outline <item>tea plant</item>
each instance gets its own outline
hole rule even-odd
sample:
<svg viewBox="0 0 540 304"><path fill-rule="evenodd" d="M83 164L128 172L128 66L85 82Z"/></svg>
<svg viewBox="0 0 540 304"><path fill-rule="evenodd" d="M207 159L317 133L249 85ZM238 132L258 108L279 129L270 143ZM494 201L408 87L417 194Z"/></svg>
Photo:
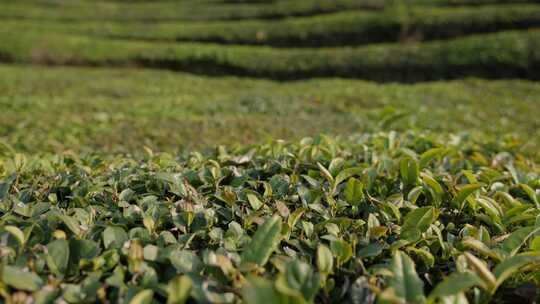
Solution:
<svg viewBox="0 0 540 304"><path fill-rule="evenodd" d="M222 303L244 302L249 303L336 303L472 303L534 301L540 280L540 170L537 164L510 150L503 144L490 144L456 136L437 137L419 134L391 132L359 135L341 141L325 137L306 138L296 143L273 141L263 145L228 150L222 147L207 155L193 153L176 157L148 152L143 158L66 153L50 156L26 156L8 152L0 161L0 247L1 271L0 295L13 303L49 303L59 299L69 303L103 302L150 303L183 303L187 301Z"/></svg>

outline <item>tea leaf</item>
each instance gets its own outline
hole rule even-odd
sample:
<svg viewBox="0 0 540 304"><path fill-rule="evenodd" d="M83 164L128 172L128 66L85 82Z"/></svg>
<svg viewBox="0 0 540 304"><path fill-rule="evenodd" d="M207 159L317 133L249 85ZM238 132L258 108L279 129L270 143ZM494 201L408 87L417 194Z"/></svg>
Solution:
<svg viewBox="0 0 540 304"><path fill-rule="evenodd" d="M466 291L470 288L474 286L482 286L483 282L478 276L472 273L468 272L462 273L453 273L447 277L440 283L439 283L431 293L430 298L444 297L449 296L455 296L461 293Z"/></svg>
<svg viewBox="0 0 540 304"><path fill-rule="evenodd" d="M389 289L390 287L398 300L404 303L425 303L425 298L423 288L424 284L417 274L414 263L406 254L397 250L393 257L391 266L392 276L389 283Z"/></svg>
<svg viewBox="0 0 540 304"><path fill-rule="evenodd" d="M257 264L264 267L270 256L277 246L281 238L280 231L281 233L282 219L278 216L273 216L265 221L263 225L259 227L251 241L244 250L242 254L242 261L244 262Z"/></svg>
<svg viewBox="0 0 540 304"><path fill-rule="evenodd" d="M333 269L333 257L332 253L329 248L322 244L318 246L317 253L317 264L318 268L321 273L326 274L332 273Z"/></svg>
<svg viewBox="0 0 540 304"><path fill-rule="evenodd" d="M44 283L42 279L37 275L35 273L24 271L22 269L12 266L5 265L2 269L2 281L6 284L16 289L20 290L31 291L35 291L41 288Z"/></svg>

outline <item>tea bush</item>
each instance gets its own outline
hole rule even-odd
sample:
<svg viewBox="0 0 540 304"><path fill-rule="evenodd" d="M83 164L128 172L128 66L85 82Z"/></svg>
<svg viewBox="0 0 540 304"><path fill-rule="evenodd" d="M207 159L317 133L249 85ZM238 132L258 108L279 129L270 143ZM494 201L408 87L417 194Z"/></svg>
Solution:
<svg viewBox="0 0 540 304"><path fill-rule="evenodd" d="M68 154L26 156L5 151L0 161L1 293L8 301L46 303L61 299L69 303L105 301L137 303L167 302L182 303L186 301L231 303L241 299L247 303L375 302L390 303L461 302L484 303L495 299L533 301L539 294L519 292L540 285L540 167L498 142L476 142L460 136L437 137L419 134L391 132L357 136L337 141L327 137L306 138L294 143L275 141L262 145L229 150L222 147L208 155L194 153L177 156L148 152L144 158Z"/></svg>
<svg viewBox="0 0 540 304"><path fill-rule="evenodd" d="M301 16L328 13L350 9L377 9L384 5L384 0L311 0L277 1L273 3L244 3L232 4L204 1L136 1L132 3L127 2L103 1L72 1L68 3L60 1L50 1L58 9L51 9L51 3L39 3L39 1L25 0L17 1L1 0L0 5L0 17L8 19L26 19L68 21L101 20L119 21L123 22L142 21L150 22L161 21L183 20L192 21L249 19L257 18L262 19L271 19L292 16Z"/></svg>
<svg viewBox="0 0 540 304"><path fill-rule="evenodd" d="M386 42L395 42L408 40L419 41L459 37L476 33L491 32L513 29L526 29L540 25L540 5L497 5L489 6L448 8L412 7L405 10L386 10L382 12L349 11L331 14L297 18L290 18L275 20L249 20L195 23L191 22L127 23L80 22L72 24L39 22L39 26L48 28L52 31L103 36L114 38L165 41L200 41L231 44L239 44L299 47L304 46L342 46Z"/></svg>
<svg viewBox="0 0 540 304"><path fill-rule="evenodd" d="M522 78L537 79L540 59L540 31L513 31L473 36L445 41L430 42L415 44L384 44L353 48L299 49L276 49L263 47L233 46L228 47L212 44L173 44L112 40L71 35L51 34L35 29L12 28L8 26L0 30L0 38L7 43L0 45L0 60L7 62L108 66L137 66L178 70L206 74L221 74L284 79L292 79L335 76L360 78L379 81L399 81L408 82L476 76L491 78Z"/></svg>

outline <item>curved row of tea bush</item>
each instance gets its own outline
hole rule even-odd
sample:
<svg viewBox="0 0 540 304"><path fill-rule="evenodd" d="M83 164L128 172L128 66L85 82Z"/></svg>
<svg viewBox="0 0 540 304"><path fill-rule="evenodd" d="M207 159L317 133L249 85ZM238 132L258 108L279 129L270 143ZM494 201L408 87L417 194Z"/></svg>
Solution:
<svg viewBox="0 0 540 304"><path fill-rule="evenodd" d="M505 6L468 7L458 8L415 8L400 12L393 10L383 13L349 12L313 17L285 19L281 21L245 21L210 24L174 26L175 24L147 26L136 31L121 30L117 33L114 28L109 32L101 31L116 37L202 41L236 44L260 44L276 46L338 46L385 42L393 42L403 39L429 40L463 36L468 34L533 27L540 25L540 5L523 5Z"/></svg>
<svg viewBox="0 0 540 304"><path fill-rule="evenodd" d="M471 34L513 29L524 29L540 25L540 5L526 5L507 5L476 7L444 8L429 8L423 7L408 9L406 11L390 10L382 12L373 12L351 11L311 17L292 18L275 21L253 20L221 22L191 23L162 23L146 24L106 23L100 22L69 24L40 22L40 26L44 26L56 32L67 32L121 38L152 40L187 41L198 41L219 43L282 46L335 46L354 45L383 42L396 42L400 40L430 40L457 37Z"/></svg>
<svg viewBox="0 0 540 304"><path fill-rule="evenodd" d="M540 50L540 31L520 32L505 32L467 37L446 41L415 44L387 44L353 48L305 49L275 49L264 47L245 47L240 46L226 47L218 45L189 43L181 44L156 44L140 42L120 41L74 36L51 34L26 29L22 31L7 27L0 32L3 43L0 47L0 60L8 62L18 62L46 64L140 66L178 70L207 74L224 74L284 79L291 79L328 76L355 77L379 81L400 81L409 82L433 79L443 79L467 76L478 76L492 78L514 77L535 79L539 78Z"/></svg>
<svg viewBox="0 0 540 304"><path fill-rule="evenodd" d="M199 20L215 20L248 19L256 18L267 19L278 18L290 16L300 16L320 14L352 9L376 9L385 4L380 0L309 0L279 1L275 3L255 3L237 4L203 3L178 1L119 3L98 1L94 2L68 4L64 3L57 3L58 7L53 9L49 6L26 1L4 1L0 5L0 17L19 20L24 19L71 21L94 20L135 21Z"/></svg>
<svg viewBox="0 0 540 304"><path fill-rule="evenodd" d="M249 19L271 19L295 16L307 16L347 10L369 10L386 8L401 4L405 6L423 5L432 6L443 6L487 4L526 3L537 3L537 0L407 0L402 1L384 0L310 0L278 1L267 3L242 3L230 4L217 2L195 1L155 1L147 2L137 1L133 2L121 1L72 1L68 3L60 1L50 1L54 7L48 6L48 2L42 3L37 3L30 0L22 0L16 1L0 0L0 17L7 19L28 19L69 21L98 20L123 21L161 21L184 20L226 20Z"/></svg>
<svg viewBox="0 0 540 304"><path fill-rule="evenodd" d="M4 152L0 158L0 294L10 303L42 303L63 302L184 303L188 301L230 303L242 300L246 303L375 303L448 303L524 302L534 303L540 282L540 168L501 143L476 142L464 137L437 138L429 135L383 133L355 136L347 140L335 140L325 137L307 138L297 143L275 141L259 146L230 150L222 147L207 157L196 152L177 157L150 152L143 158L65 154L32 157Z"/></svg>
<svg viewBox="0 0 540 304"><path fill-rule="evenodd" d="M523 3L537 3L539 0L404 0L400 3L405 4L425 5L440 6L463 6L461 5L477 6L493 4L500 4Z"/></svg>

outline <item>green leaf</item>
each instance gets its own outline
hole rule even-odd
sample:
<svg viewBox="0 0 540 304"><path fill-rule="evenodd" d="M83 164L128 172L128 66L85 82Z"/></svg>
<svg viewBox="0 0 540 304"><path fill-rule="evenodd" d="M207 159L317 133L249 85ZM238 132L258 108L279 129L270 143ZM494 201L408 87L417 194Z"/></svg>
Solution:
<svg viewBox="0 0 540 304"><path fill-rule="evenodd" d="M488 214L491 219L497 222L501 222L502 211L500 210L500 206L494 201L486 197L480 197L476 199L476 203Z"/></svg>
<svg viewBox="0 0 540 304"><path fill-rule="evenodd" d="M69 260L70 255L70 251L69 244L67 240L60 239L52 242L47 245L47 254L46 261L49 268L53 273L59 276L64 275L67 271Z"/></svg>
<svg viewBox="0 0 540 304"><path fill-rule="evenodd" d="M441 199L441 198L444 194L444 191L442 187L431 175L422 172L421 176L424 183L425 184L432 190L435 195L434 199L436 200L435 203L439 203Z"/></svg>
<svg viewBox="0 0 540 304"><path fill-rule="evenodd" d="M455 198L454 197L454 202L459 206L461 206L464 201L472 194L482 187L482 184L469 184L462 187Z"/></svg>
<svg viewBox="0 0 540 304"><path fill-rule="evenodd" d="M419 165L421 169L422 168L426 167L433 159L444 154L448 150L444 148L433 148L424 152L420 157Z"/></svg>
<svg viewBox="0 0 540 304"><path fill-rule="evenodd" d="M419 165L417 161L410 157L404 157L400 162L400 172L402 180L405 185L414 185L417 183L419 175Z"/></svg>
<svg viewBox="0 0 540 304"><path fill-rule="evenodd" d="M148 304L152 303L153 297L154 292L152 290L146 289L137 293L129 302L129 304Z"/></svg>
<svg viewBox="0 0 540 304"><path fill-rule="evenodd" d="M253 276L249 276L247 279L247 282L242 289L242 298L246 304L272 303L273 304L286 304L290 303L286 297L282 295L274 288L274 284L262 278Z"/></svg>
<svg viewBox="0 0 540 304"><path fill-rule="evenodd" d="M501 246L502 251L506 253L507 256L514 256L528 239L533 236L540 231L540 226L539 228L531 227L524 227L516 230L508 237L504 240Z"/></svg>
<svg viewBox="0 0 540 304"><path fill-rule="evenodd" d="M426 231L430 226L436 219L438 215L435 208L431 207L421 207L411 211L405 216L404 223L402 227L402 238L411 242L415 242L420 238L420 234Z"/></svg>
<svg viewBox="0 0 540 304"><path fill-rule="evenodd" d="M522 267L532 263L536 263L540 262L540 256L526 255L516 255L518 256L513 256L507 259L500 263L493 269L493 273L496 278L496 286L500 286L503 282Z"/></svg>
<svg viewBox="0 0 540 304"><path fill-rule="evenodd" d="M536 236L531 242L530 249L533 251L540 251L540 236Z"/></svg>
<svg viewBox="0 0 540 304"><path fill-rule="evenodd" d="M478 240L472 238L468 238L464 240L463 239L462 244L468 248L470 248L476 250L477 252L482 254L493 258L497 260L502 260L502 258L499 253L494 250L491 249L482 242Z"/></svg>
<svg viewBox="0 0 540 304"><path fill-rule="evenodd" d="M81 230L79 225L76 220L69 216L63 214L59 214L58 217L61 219L71 232L75 234L76 236L81 237L82 235L82 230Z"/></svg>
<svg viewBox="0 0 540 304"><path fill-rule="evenodd" d="M458 294L441 298L441 304L469 304L468 300L464 293L458 293Z"/></svg>
<svg viewBox="0 0 540 304"><path fill-rule="evenodd" d="M358 204L363 201L364 197L364 192L363 194L364 187L361 181L358 180L354 178L350 178L347 183L344 192L346 201L350 204L354 206L360 205Z"/></svg>
<svg viewBox="0 0 540 304"><path fill-rule="evenodd" d="M8 225L3 228L12 235L14 236L21 246L23 248L26 242L26 241L24 233L18 227Z"/></svg>
<svg viewBox="0 0 540 304"><path fill-rule="evenodd" d="M259 227L249 244L247 245L242 254L242 262L258 264L260 266L264 266L272 253L280 242L281 236L280 234L282 225L282 219L278 216L273 216L265 221L263 225Z"/></svg>
<svg viewBox="0 0 540 304"><path fill-rule="evenodd" d="M331 242L331 250L337 258L337 263L340 265L347 262L352 256L352 248L350 244L342 240L335 240Z"/></svg>
<svg viewBox="0 0 540 304"><path fill-rule="evenodd" d="M312 303L319 289L320 277L312 271L309 265L298 260L294 260L286 264L285 273L280 273L280 274L276 282L276 289L280 292L294 298L299 298L303 300L302 302Z"/></svg>
<svg viewBox="0 0 540 304"><path fill-rule="evenodd" d="M184 304L189 298L193 283L191 279L185 275L181 275L183 276L178 276L170 280L167 286L167 304Z"/></svg>
<svg viewBox="0 0 540 304"><path fill-rule="evenodd" d="M39 289L43 286L44 282L39 276L34 273L28 272L16 267L12 266L5 265L2 270L2 281L6 284L18 290L35 291Z"/></svg>
<svg viewBox="0 0 540 304"><path fill-rule="evenodd" d="M160 248L157 246L149 244L144 247L143 252L144 259L150 261L155 261L158 259L159 255Z"/></svg>
<svg viewBox="0 0 540 304"><path fill-rule="evenodd" d="M540 209L540 203L536 195L534 190L529 186L526 184L519 184L519 185L522 189L529 197L532 202L536 205L536 207Z"/></svg>
<svg viewBox="0 0 540 304"><path fill-rule="evenodd" d="M353 168L348 168L341 171L336 177L334 182L333 189L335 190L336 187L344 181L348 179L353 176L361 174L363 172L364 168L358 167L351 167Z"/></svg>
<svg viewBox="0 0 540 304"><path fill-rule="evenodd" d="M389 281L388 285L391 289L396 297L403 303L425 303L425 297L423 289L424 285L422 281L417 274L414 263L411 258L401 251L396 251L393 257L391 265L392 276Z"/></svg>
<svg viewBox="0 0 540 304"><path fill-rule="evenodd" d="M203 264L199 257L192 251L188 250L178 250L171 252L169 258L172 264L177 270L178 272L183 273L197 273L201 271L203 267Z"/></svg>
<svg viewBox="0 0 540 304"><path fill-rule="evenodd" d="M34 300L33 304L47 304L54 303L55 299L57 299L57 298L59 294L59 290L50 289L42 288L42 289L35 292L33 292L32 296Z"/></svg>
<svg viewBox="0 0 540 304"><path fill-rule="evenodd" d="M6 178L1 182L0 183L0 201L1 201L6 197L8 196L12 183L16 180L17 176L17 174L11 174L10 176Z"/></svg>
<svg viewBox="0 0 540 304"><path fill-rule="evenodd" d="M97 256L99 252L99 246L96 242L89 240L84 240L72 239L68 242L70 242L70 258L74 263L78 263L80 259L91 259Z"/></svg>
<svg viewBox="0 0 540 304"><path fill-rule="evenodd" d="M435 258L431 253L429 250L424 249L420 248L416 248L411 246L406 249L409 253L413 253L417 256L420 257L427 267L431 268L433 267L435 262Z"/></svg>
<svg viewBox="0 0 540 304"><path fill-rule="evenodd" d="M363 247L357 252L357 256L362 258L373 257L377 256L382 253L383 249L384 249L383 245L382 245L378 243L371 243Z"/></svg>
<svg viewBox="0 0 540 304"><path fill-rule="evenodd" d="M120 227L116 226L109 226L104 230L103 235L103 239L104 245L106 249L115 248L121 248L126 241L128 241L128 236L124 229Z"/></svg>
<svg viewBox="0 0 540 304"><path fill-rule="evenodd" d="M465 251L464 255L468 265L478 276L484 283L485 288L491 291L495 288L496 284L496 279L492 272L488 269L484 262L479 259L473 255Z"/></svg>
<svg viewBox="0 0 540 304"><path fill-rule="evenodd" d="M442 282L437 285L430 295L430 298L444 297L449 296L455 296L461 293L466 291L470 288L474 286L481 286L483 283L481 279L475 274L468 272L462 273L454 273L445 278Z"/></svg>
<svg viewBox="0 0 540 304"><path fill-rule="evenodd" d="M322 164L318 163L317 164L317 165L322 174L328 182L329 183L332 185L334 184L334 179L332 175Z"/></svg>
<svg viewBox="0 0 540 304"><path fill-rule="evenodd" d="M318 247L317 252L317 265L320 272L324 274L328 274L332 273L333 269L333 257L332 253L328 247L322 244L321 243Z"/></svg>
<svg viewBox="0 0 540 304"><path fill-rule="evenodd" d="M249 193L245 195L247 196L250 206L255 210L259 210L264 204L260 201L256 195Z"/></svg>

